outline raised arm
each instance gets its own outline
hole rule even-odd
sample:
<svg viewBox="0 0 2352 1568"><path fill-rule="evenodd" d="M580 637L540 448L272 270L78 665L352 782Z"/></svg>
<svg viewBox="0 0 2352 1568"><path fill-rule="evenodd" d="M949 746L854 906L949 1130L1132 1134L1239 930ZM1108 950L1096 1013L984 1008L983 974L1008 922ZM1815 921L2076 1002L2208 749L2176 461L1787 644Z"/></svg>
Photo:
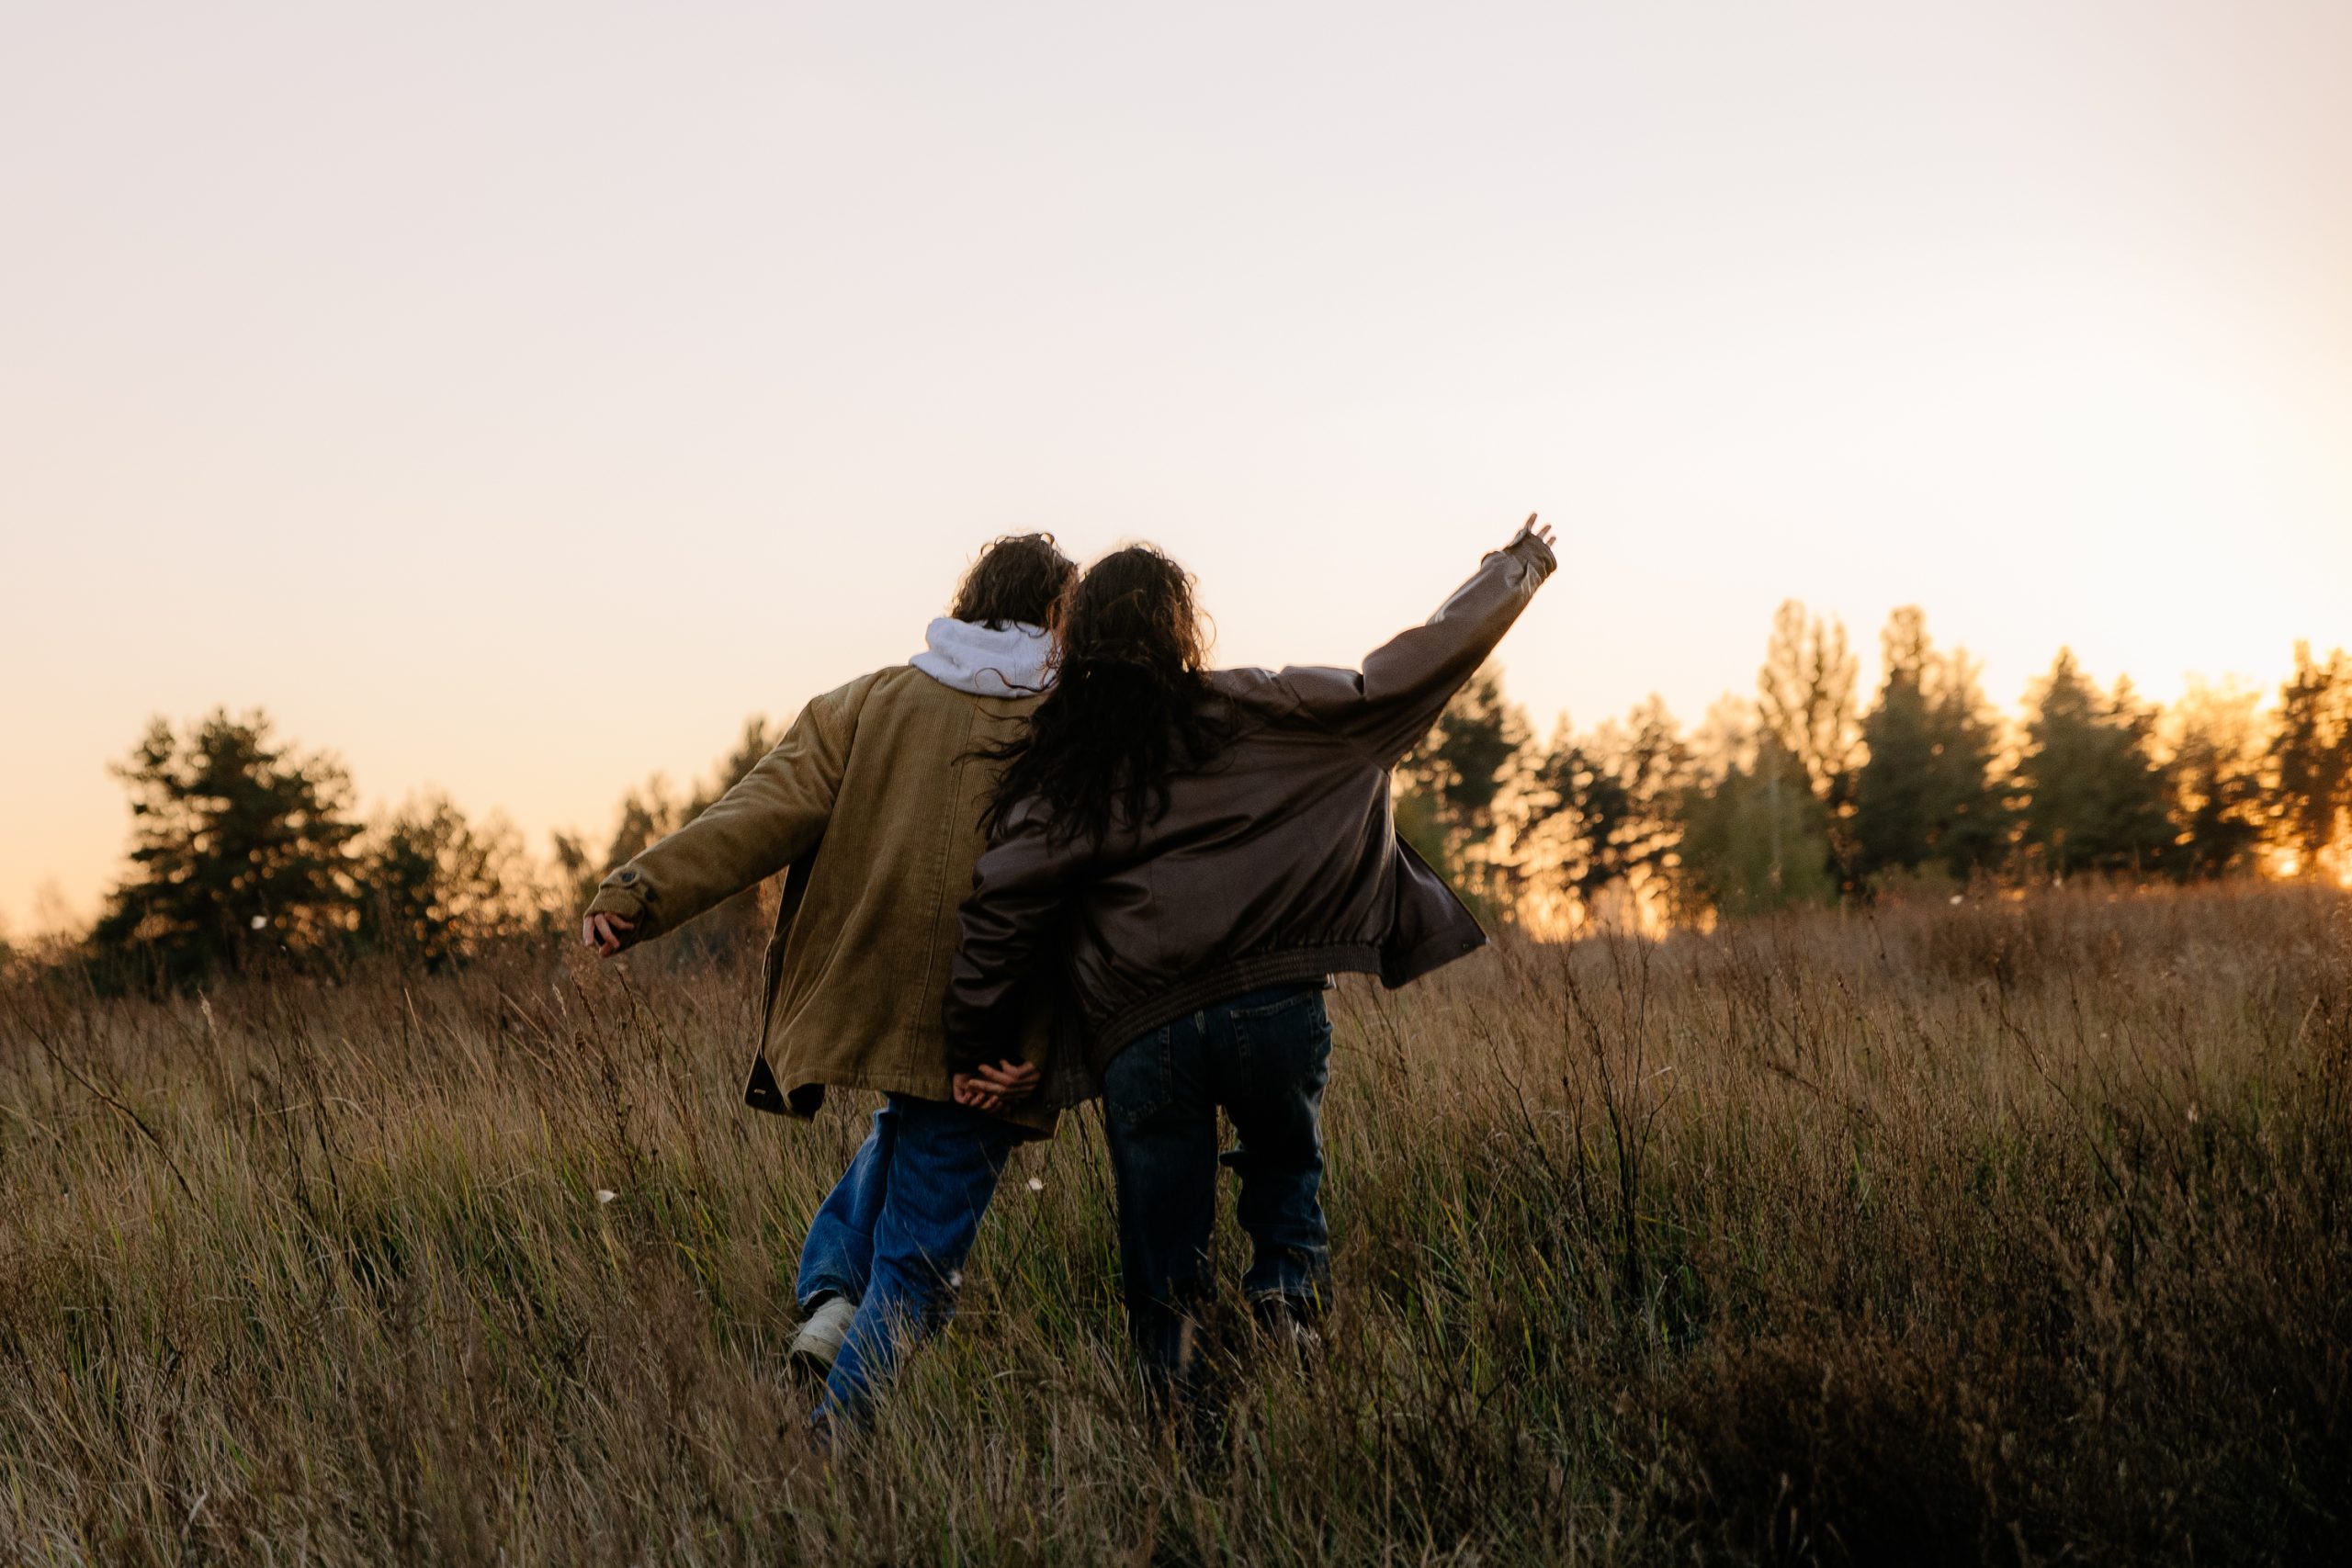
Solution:
<svg viewBox="0 0 2352 1568"><path fill-rule="evenodd" d="M1476 671L1556 567L1553 531L1532 515L1508 546L1487 555L1477 571L1447 600L1429 621L1400 635L1366 657L1362 671L1295 666L1273 677L1295 700L1300 713L1332 730L1353 738L1385 767L1396 764L1427 732L1455 692Z"/></svg>
<svg viewBox="0 0 2352 1568"><path fill-rule="evenodd" d="M1054 842L1042 809L1019 810L975 865L974 891L960 908L961 938L952 968L944 1013L951 1065L962 1073L1016 1055L1021 1019L1021 987L1039 964L1063 917L1079 855L1075 844Z"/></svg>
<svg viewBox="0 0 2352 1568"><path fill-rule="evenodd" d="M845 768L856 718L871 678L811 701L782 740L748 774L700 815L606 876L586 912L585 930L591 944L607 952L663 933L812 852L826 829ZM600 930L613 934L609 946L597 942Z"/></svg>

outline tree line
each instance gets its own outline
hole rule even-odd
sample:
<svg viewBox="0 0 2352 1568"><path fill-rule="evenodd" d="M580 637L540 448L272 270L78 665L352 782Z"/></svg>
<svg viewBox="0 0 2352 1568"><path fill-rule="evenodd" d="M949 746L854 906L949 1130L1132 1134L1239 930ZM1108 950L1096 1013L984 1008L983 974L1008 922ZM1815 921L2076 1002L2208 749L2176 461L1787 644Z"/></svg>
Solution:
<svg viewBox="0 0 2352 1568"><path fill-rule="evenodd" d="M2141 700L2127 678L2104 690L2063 649L2013 723L1989 704L1966 653L1935 648L1917 608L1895 610L1882 635L1884 676L1865 706L1846 628L1789 602L1775 615L1753 697L1724 700L1687 732L1657 697L1586 733L1560 725L1540 742L1495 668L1480 671L1396 775L1399 830L1492 920L1555 931L1598 919L1689 924L1803 905L2102 874L2188 881L2256 872L2352 878L2352 660L2296 646L2293 671L2267 712L2255 690L2197 686L2168 711ZM266 714L217 711L179 730L159 718L115 772L128 791L134 834L127 868L89 931L46 953L110 987L175 987L270 965L321 967L381 953L433 969L461 963L500 942L566 928L605 874L707 808L780 738L756 716L705 780L682 795L655 779L627 793L603 842L560 832L542 860L502 818L472 822L445 796L429 795L362 821L349 774L333 756L278 740ZM678 947L719 952L759 938L763 924L756 889L691 923Z"/></svg>
<svg viewBox="0 0 2352 1568"><path fill-rule="evenodd" d="M49 943L45 962L78 969L105 989L179 987L259 969L323 969L379 953L435 970L466 961L502 942L567 928L605 874L713 804L781 739L754 717L711 776L681 796L657 777L624 795L614 830L599 846L572 832L556 832L548 858L534 858L513 825L496 815L476 823L443 795L428 795L362 821L349 773L334 756L279 740L266 714L216 711L179 730L159 717L115 773L128 792L133 835L126 869L86 934ZM718 950L739 942L757 926L757 890L710 911L682 932L685 948Z"/></svg>
<svg viewBox="0 0 2352 1568"><path fill-rule="evenodd" d="M1633 919L1652 926L1749 915L1786 907L2100 875L2186 881L2255 873L2352 878L2352 659L2296 645L2293 670L2267 711L2258 690L2196 684L2169 710L2142 699L2127 677L2104 689L2063 649L2013 721L1986 700L1977 667L1962 650L1937 649L1917 607L1896 609L1881 636L1883 678L1865 704L1847 629L1789 601L1775 614L1752 698L1723 700L1689 733L1656 697L1586 734L1562 724L1541 742L1490 667L1467 686L1399 774L1399 826L1490 918L1560 928L1595 919Z"/></svg>

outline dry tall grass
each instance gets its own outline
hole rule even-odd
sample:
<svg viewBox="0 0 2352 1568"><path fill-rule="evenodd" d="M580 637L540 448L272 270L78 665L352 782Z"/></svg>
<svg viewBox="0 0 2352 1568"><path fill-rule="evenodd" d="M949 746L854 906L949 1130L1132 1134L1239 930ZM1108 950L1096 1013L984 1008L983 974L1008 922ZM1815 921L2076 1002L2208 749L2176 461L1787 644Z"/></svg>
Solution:
<svg viewBox="0 0 2352 1568"><path fill-rule="evenodd" d="M808 1130L738 1109L750 976L636 960L627 975L519 953L455 977L288 981L166 1004L106 1003L19 987L0 1008L0 1556L22 1562L2311 1562L2337 1553L2352 1504L2352 908L2340 894L2268 886L1815 916L1664 943L1503 948L1395 998L1352 983L1342 992L1329 1125L1340 1306L1321 1363L1253 1367L1220 1449L1187 1456L1162 1441L1133 1400L1112 1280L1107 1175L1091 1112L1021 1157L972 1265L960 1323L900 1383L870 1449L829 1471L793 1441L801 1405L770 1379L792 1317L787 1271L803 1221L862 1129L844 1109Z"/></svg>

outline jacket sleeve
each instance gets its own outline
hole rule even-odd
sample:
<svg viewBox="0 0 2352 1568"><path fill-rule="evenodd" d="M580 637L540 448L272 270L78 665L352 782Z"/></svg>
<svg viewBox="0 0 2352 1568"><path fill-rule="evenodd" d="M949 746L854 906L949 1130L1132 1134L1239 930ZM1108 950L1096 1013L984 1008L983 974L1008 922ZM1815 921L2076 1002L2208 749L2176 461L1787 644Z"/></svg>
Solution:
<svg viewBox="0 0 2352 1568"><path fill-rule="evenodd" d="M811 701L782 740L743 778L704 812L605 877L586 912L615 914L638 923L627 939L630 945L663 933L814 852L826 829L843 775L865 684L862 682Z"/></svg>
<svg viewBox="0 0 2352 1568"><path fill-rule="evenodd" d="M1017 814L975 864L974 889L960 911L961 936L944 1007L950 1065L958 1071L1019 1055L1023 990L1057 934L1076 873L1077 847L1053 843L1044 811L1031 808Z"/></svg>
<svg viewBox="0 0 2352 1568"><path fill-rule="evenodd" d="M1553 551L1524 530L1510 546L1487 555L1479 570L1443 604L1427 624L1407 631L1367 656L1361 672L1329 668L1289 667L1272 678L1288 694L1301 716L1358 742L1385 768L1392 767L1407 754L1442 714L1447 703L1491 653L1557 565Z"/></svg>

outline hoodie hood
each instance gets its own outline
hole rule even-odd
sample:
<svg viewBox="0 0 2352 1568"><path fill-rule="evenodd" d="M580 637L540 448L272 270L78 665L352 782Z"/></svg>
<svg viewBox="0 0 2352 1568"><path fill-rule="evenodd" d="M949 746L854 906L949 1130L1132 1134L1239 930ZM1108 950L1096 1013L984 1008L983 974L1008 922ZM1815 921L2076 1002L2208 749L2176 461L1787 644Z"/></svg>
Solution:
<svg viewBox="0 0 2352 1568"><path fill-rule="evenodd" d="M1022 697L1040 694L1051 685L1047 667L1051 650L1051 635L1032 625L1011 625L1000 629L942 616L929 624L926 649L910 660L911 666L959 693L984 697Z"/></svg>

